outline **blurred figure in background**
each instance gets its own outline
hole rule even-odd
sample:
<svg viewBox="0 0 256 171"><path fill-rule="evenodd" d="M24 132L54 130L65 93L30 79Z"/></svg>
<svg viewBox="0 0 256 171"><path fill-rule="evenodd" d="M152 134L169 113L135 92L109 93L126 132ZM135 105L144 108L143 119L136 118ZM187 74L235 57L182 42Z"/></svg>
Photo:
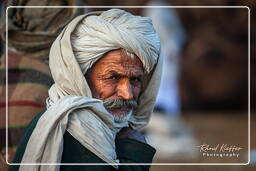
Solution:
<svg viewBox="0 0 256 171"><path fill-rule="evenodd" d="M176 159L184 155L189 156L195 154L191 150L191 144L194 144L194 140L188 128L184 124L180 117L181 111L181 107L178 82L179 82L180 59L180 54L183 48L183 46L186 40L186 33L178 17L174 8L162 8L157 7L153 8L143 8L143 15L150 17L156 30L160 36L161 42L161 48L164 61L163 64L163 70L161 82L156 104L155 107L155 113L148 128L148 134L147 138L152 145L157 148L157 152L156 157L161 158L169 158ZM150 6L171 6L164 1L150 1L145 5Z"/></svg>
<svg viewBox="0 0 256 171"><path fill-rule="evenodd" d="M241 9L236 15L239 15L242 19L238 23L237 19L229 20L229 23L225 23L220 21L203 22L192 29L182 55L181 65L182 65L180 86L181 97L183 104L182 109L188 111L195 110L199 111L206 110L204 111L219 110L238 110L242 111L247 110L248 102L248 52L246 18L246 10L244 13ZM232 9L229 9L230 14L237 12ZM224 18L224 14L218 17ZM218 11L211 10L214 12L217 13Z"/></svg>
<svg viewBox="0 0 256 171"><path fill-rule="evenodd" d="M24 129L34 116L45 107L45 100L48 95L48 88L53 84L48 64L48 57L50 46L64 26L74 17L77 15L77 10L71 8L67 9L61 8L9 8L8 11L8 80L8 132L8 160L10 162L15 151L21 135ZM0 75L0 140L0 154L6 157L5 150L6 145L5 140L6 100L5 102L6 92L5 93L6 87L5 83L6 79L6 55L1 56ZM75 0L57 0L53 1L47 0L42 1L32 0L11 0L9 1L4 1L1 17L0 31L1 37L5 42L5 16L5 8L9 6L45 6L49 5L56 6L62 6L75 5Z"/></svg>
<svg viewBox="0 0 256 171"><path fill-rule="evenodd" d="M171 8L144 8L144 15L149 17L153 20L153 24L160 36L161 41L162 45L161 47L164 58L163 73L159 93L157 98L157 102L155 108L169 115L178 115L180 112L180 107L181 109L180 103L178 83L179 71L179 55L181 51L186 38L185 31L176 14L175 9ZM153 6L168 6L169 4L162 1L151 1L146 5Z"/></svg>
<svg viewBox="0 0 256 171"><path fill-rule="evenodd" d="M0 37L0 56L1 58L3 51L3 47L4 49L1 36ZM3 11L2 7L3 1L0 1L0 14L2 14L2 9Z"/></svg>

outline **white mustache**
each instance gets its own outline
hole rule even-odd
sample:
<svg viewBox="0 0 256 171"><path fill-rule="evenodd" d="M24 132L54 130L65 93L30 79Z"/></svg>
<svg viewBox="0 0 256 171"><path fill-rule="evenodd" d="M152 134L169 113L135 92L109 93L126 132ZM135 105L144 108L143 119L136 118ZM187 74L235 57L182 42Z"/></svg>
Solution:
<svg viewBox="0 0 256 171"><path fill-rule="evenodd" d="M133 109L137 107L138 105L136 101L135 100L131 100L117 99L110 99L105 101L104 100L103 105L106 107L104 108L111 109L126 107L131 108Z"/></svg>

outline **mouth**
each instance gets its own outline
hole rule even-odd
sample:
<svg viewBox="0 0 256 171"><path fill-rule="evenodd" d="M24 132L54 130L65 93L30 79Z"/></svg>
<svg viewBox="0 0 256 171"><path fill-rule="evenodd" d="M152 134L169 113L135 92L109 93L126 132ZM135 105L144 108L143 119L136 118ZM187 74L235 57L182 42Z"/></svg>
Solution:
<svg viewBox="0 0 256 171"><path fill-rule="evenodd" d="M131 109L127 107L123 107L119 108L115 108L109 109L109 113L110 112L114 115L119 115L117 116L123 115L121 116L126 115L127 115Z"/></svg>

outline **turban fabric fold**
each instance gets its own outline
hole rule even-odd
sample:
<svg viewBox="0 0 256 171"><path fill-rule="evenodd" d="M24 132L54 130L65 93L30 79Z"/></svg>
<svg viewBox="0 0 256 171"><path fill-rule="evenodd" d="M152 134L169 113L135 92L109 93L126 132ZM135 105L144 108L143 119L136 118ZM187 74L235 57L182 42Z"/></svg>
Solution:
<svg viewBox="0 0 256 171"><path fill-rule="evenodd" d="M81 12L74 8L32 8L27 6L69 6L76 5L75 0L45 0L41 1L35 0L6 0L3 4L3 13L0 17L0 35L3 40L5 40L6 32L5 28L6 20L6 14L8 18L8 46L16 49L20 53L29 57L37 58L45 60L48 60L50 46L67 23L68 23L76 16ZM8 13L5 14L5 9L9 6L24 6L21 8L11 7L8 9Z"/></svg>
<svg viewBox="0 0 256 171"><path fill-rule="evenodd" d="M122 127L129 126L135 129L139 129L148 124L154 105L160 81L162 65L162 58L160 54L160 42L149 18L132 15L124 10L116 9L112 9L104 12L94 12L76 17L75 19L68 24L54 42L51 48L50 53L49 62L52 75L55 83L49 90L49 97L47 100L47 109L38 122L28 142L24 155L22 159L22 163L61 163L61 157L63 149L63 135L66 130L78 141L86 148L91 151L103 160L117 168L119 162L116 156L115 149L115 135ZM130 119L126 122L119 123L115 122L113 116L105 109L101 100L92 98L92 94L84 75L89 68L106 53L115 49L123 49L138 56L142 62L145 72L142 82L142 91L138 101L138 107L134 110ZM39 170L59 170L59 165L21 165L19 170L30 170L34 171ZM38 142L37 137L39 136L43 139Z"/></svg>

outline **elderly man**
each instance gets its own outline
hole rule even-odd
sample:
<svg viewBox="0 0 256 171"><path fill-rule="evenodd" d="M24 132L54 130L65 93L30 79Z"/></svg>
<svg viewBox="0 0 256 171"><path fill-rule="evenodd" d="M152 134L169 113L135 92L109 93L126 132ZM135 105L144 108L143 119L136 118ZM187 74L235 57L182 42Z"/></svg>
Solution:
<svg viewBox="0 0 256 171"><path fill-rule="evenodd" d="M162 60L160 56L160 42L149 18L132 15L124 10L112 9L104 12L93 12L85 15L79 16L67 25L52 45L49 60L51 72L55 83L49 90L49 97L47 101L47 110L36 116L26 130L14 159L14 163L49 163L53 165L21 165L13 166L8 170L32 171L45 170L50 171L65 170L149 170L149 165L118 165L122 163L151 163L155 150L147 144L143 135L137 131L148 123L152 112L160 81ZM97 163L97 165L83 165L83 163ZM57 163L69 163L65 165L54 165Z"/></svg>

